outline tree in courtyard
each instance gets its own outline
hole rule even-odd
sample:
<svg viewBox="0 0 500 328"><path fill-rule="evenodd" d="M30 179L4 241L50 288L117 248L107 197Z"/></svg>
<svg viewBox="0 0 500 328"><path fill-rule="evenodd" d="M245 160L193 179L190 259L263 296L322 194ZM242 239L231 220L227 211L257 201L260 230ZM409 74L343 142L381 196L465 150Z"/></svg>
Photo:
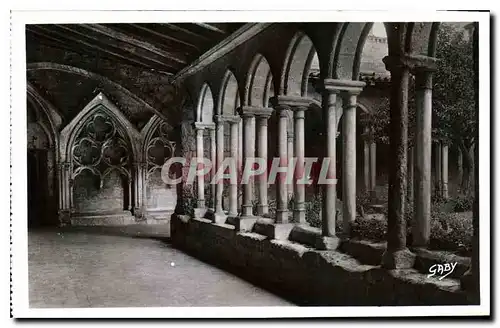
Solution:
<svg viewBox="0 0 500 328"><path fill-rule="evenodd" d="M477 114L475 108L474 85L473 47L471 38L467 37L462 29L458 29L454 26L445 24L440 27L437 46L437 55L440 60L437 70L434 75L433 98L433 136L451 144L455 144L461 151L463 160L463 175L461 183L461 190L469 193L473 161L474 163L472 149L474 145L477 126Z"/></svg>

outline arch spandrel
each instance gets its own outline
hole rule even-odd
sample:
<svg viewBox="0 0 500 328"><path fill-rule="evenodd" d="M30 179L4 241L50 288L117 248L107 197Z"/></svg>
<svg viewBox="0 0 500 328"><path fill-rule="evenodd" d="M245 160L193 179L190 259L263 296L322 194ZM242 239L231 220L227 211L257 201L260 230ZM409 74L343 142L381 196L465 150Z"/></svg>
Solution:
<svg viewBox="0 0 500 328"><path fill-rule="evenodd" d="M365 40L370 29L373 23L367 23L362 22L358 23L345 23L340 32L335 51L334 62L334 70L333 75L335 79L349 80L357 79L357 74L359 70L360 57L362 52Z"/></svg>

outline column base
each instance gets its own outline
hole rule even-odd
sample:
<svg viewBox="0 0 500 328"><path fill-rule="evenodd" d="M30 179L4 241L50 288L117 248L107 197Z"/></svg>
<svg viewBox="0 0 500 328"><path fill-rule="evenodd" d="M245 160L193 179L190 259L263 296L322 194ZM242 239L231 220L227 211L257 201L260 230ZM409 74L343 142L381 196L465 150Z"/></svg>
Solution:
<svg viewBox="0 0 500 328"><path fill-rule="evenodd" d="M221 212L216 212L214 213L212 219L214 220L212 221L219 224L223 223L226 223L227 216L224 212L220 211Z"/></svg>
<svg viewBox="0 0 500 328"><path fill-rule="evenodd" d="M256 221L257 221L258 217L252 216L235 216L237 217L228 216L225 223L231 225L235 226L236 231L243 232L251 232Z"/></svg>
<svg viewBox="0 0 500 328"><path fill-rule="evenodd" d="M267 204L262 204L257 205L257 215L261 216L268 215L269 211L269 208Z"/></svg>
<svg viewBox="0 0 500 328"><path fill-rule="evenodd" d="M328 236L322 236L316 239L316 249L321 250L337 250L341 242L341 239L335 236L336 237Z"/></svg>
<svg viewBox="0 0 500 328"><path fill-rule="evenodd" d="M197 218L201 218L205 217L206 213L207 213L207 209L205 208L199 208L199 207L194 209L194 217Z"/></svg>
<svg viewBox="0 0 500 328"><path fill-rule="evenodd" d="M266 236L271 239L287 240L294 225L289 223L279 224L281 223L275 223L273 219L265 218L259 218L255 223L252 231Z"/></svg>
<svg viewBox="0 0 500 328"><path fill-rule="evenodd" d="M386 250L382 257L382 261L381 266L386 269L406 269L413 268L415 263L416 255L407 248L399 250Z"/></svg>
<svg viewBox="0 0 500 328"><path fill-rule="evenodd" d="M300 208L298 209L294 209L293 214L293 221L294 223L305 224L306 222L306 217L305 208Z"/></svg>
<svg viewBox="0 0 500 328"><path fill-rule="evenodd" d="M276 212L276 223L288 223L289 221L289 216L288 209L277 209Z"/></svg>
<svg viewBox="0 0 500 328"><path fill-rule="evenodd" d="M242 211L241 215L244 216L253 216L253 206L251 205L242 205Z"/></svg>

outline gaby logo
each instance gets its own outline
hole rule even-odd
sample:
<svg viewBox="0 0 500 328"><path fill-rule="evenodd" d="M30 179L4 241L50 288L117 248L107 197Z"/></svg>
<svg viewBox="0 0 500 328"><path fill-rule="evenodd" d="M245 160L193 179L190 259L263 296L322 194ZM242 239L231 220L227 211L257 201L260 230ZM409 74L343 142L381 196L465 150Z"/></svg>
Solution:
<svg viewBox="0 0 500 328"><path fill-rule="evenodd" d="M321 162L321 168L317 175L315 173L313 180L312 173L313 165L318 162L318 158L305 158L300 166L295 157L289 161L278 158L274 158L271 163L262 158L255 157L246 159L240 170L237 160L231 157L226 157L219 167L215 167L209 158L199 158L195 157L188 163L187 159L182 157L174 157L167 160L163 165L161 174L164 182L169 185L181 183L184 180L188 184L193 184L196 177L204 177L212 172L212 178L209 184L216 184L221 183L225 180L232 184L248 184L252 178L257 177L261 182L263 178L269 184L274 184L277 180L290 184L294 183L299 184L308 185L313 183L330 185L338 183L331 171L330 158L323 158ZM178 164L184 167L188 167L189 171L186 177L179 177L172 179L170 174L172 166Z"/></svg>
<svg viewBox="0 0 500 328"><path fill-rule="evenodd" d="M437 279L441 280L448 276L449 275L453 272L457 264L457 262L453 262L455 263L436 264L432 265L429 269L430 275L429 273L428 278L430 278L434 276L441 276Z"/></svg>

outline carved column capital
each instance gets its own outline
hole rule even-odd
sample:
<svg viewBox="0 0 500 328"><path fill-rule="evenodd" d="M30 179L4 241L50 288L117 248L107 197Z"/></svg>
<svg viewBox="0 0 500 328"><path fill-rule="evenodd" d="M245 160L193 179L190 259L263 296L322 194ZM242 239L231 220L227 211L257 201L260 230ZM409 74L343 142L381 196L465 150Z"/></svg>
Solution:
<svg viewBox="0 0 500 328"><path fill-rule="evenodd" d="M397 71L404 69L409 69L412 73L423 72L434 72L437 68L437 64L438 60L436 58L427 56L419 55L407 54L403 54L399 56L387 56L382 59L388 71L392 72L396 70Z"/></svg>

